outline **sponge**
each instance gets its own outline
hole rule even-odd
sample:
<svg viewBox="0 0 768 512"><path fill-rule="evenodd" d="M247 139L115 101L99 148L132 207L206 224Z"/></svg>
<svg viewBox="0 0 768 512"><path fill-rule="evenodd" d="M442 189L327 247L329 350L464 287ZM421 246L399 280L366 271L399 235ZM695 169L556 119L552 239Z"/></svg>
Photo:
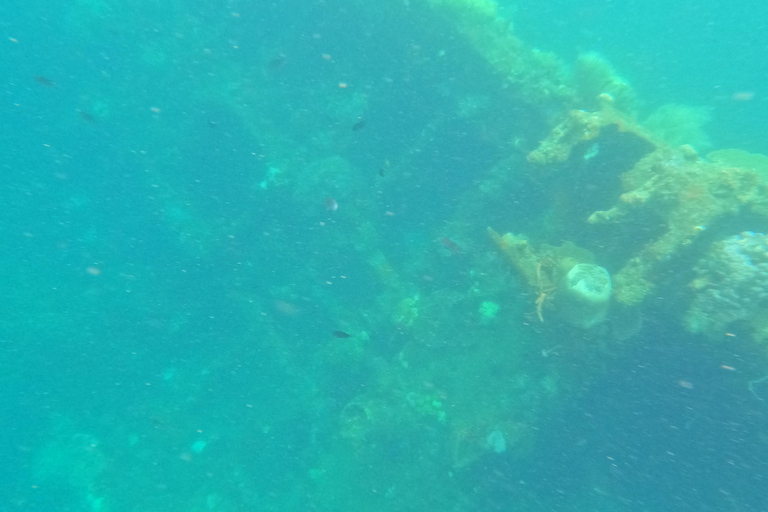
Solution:
<svg viewBox="0 0 768 512"><path fill-rule="evenodd" d="M590 328L603 322L606 318L610 302L612 288L610 275L605 268L592 264L577 264L564 276L558 288L557 301L557 309L563 318L573 324L582 328Z"/></svg>

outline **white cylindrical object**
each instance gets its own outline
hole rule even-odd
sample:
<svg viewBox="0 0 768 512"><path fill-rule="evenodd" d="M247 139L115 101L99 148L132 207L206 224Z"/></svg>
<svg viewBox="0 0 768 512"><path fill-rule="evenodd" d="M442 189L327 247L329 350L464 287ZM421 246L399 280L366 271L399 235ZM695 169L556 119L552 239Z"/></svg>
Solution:
<svg viewBox="0 0 768 512"><path fill-rule="evenodd" d="M607 315L610 302L612 287L609 273L605 268L592 264L577 264L564 277L560 284L556 298L558 311L564 319L575 325L584 328L590 328L604 321Z"/></svg>

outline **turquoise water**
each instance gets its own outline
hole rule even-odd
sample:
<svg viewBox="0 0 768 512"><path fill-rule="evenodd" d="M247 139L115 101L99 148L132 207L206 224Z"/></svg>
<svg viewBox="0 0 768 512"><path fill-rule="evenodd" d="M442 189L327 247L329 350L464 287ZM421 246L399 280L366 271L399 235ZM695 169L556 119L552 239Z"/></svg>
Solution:
<svg viewBox="0 0 768 512"><path fill-rule="evenodd" d="M768 109L764 94L768 64L758 56L766 52L765 23L768 6L758 0L740 2L736 4L686 1L668 2L661 0L620 2L600 1L573 2L566 0L556 0L542 6L536 2L520 2L516 14L516 28L526 42L571 58L582 51L598 51L619 67L621 73L638 89L645 108L651 109L668 102L704 107L710 111L711 119L706 131L717 141L717 147L738 147L751 151L766 153L765 139L761 135ZM733 95L740 92L754 93L753 101L734 101Z"/></svg>
<svg viewBox="0 0 768 512"><path fill-rule="evenodd" d="M551 97L539 104L518 92L473 42L474 34L437 3L417 1L80 1L0 4L2 179L0 343L0 511L179 511L302 510L759 511L768 509L768 390L765 348L739 323L714 341L682 327L693 255L688 254L658 278L668 284L622 323L639 325L626 338L607 328L584 331L558 321L556 308L536 309L544 289L530 288L488 239L486 228L525 234L534 242L558 245L569 240L589 249L613 274L628 257L619 245L639 248L659 225L644 218L631 226L638 238L627 245L620 231L597 231L567 213L607 209L619 194L619 175L648 149L609 135L592 149L601 174L559 188L557 175L531 175L525 155L547 136L564 108ZM726 147L766 154L767 5L758 1L731 6L689 2L519 2L500 7L524 43L560 57L565 76L581 52L599 53L635 89L637 119L644 122L663 104L685 105L679 123L656 124L704 153ZM766 232L765 218L756 213L709 229L714 233ZM580 169L578 158L562 164L561 170Z"/></svg>

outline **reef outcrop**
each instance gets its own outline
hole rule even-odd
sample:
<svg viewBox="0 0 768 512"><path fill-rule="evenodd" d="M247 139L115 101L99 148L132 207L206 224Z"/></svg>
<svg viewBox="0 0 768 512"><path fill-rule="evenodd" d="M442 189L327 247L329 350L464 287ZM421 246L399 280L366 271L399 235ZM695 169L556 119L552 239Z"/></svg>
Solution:
<svg viewBox="0 0 768 512"><path fill-rule="evenodd" d="M649 240L639 252L629 260L616 276L616 299L627 306L641 303L656 284L653 275L660 265L671 260L681 248L689 244L711 224L727 215L735 215L743 210L766 203L765 187L761 183L760 176L753 170L705 161L689 146L674 148L660 145L655 151L638 161L633 168L622 176L622 184L626 192L621 195L616 205L607 210L594 212L587 221L592 224L639 223L661 223L666 229L658 238Z"/></svg>
<svg viewBox="0 0 768 512"><path fill-rule="evenodd" d="M761 328L759 320L768 315L768 235L754 232L745 232L714 243L706 254L694 267L695 279L689 284L693 294L693 300L684 318L686 328L693 332L700 332L712 335L722 334L731 323L743 321L751 325L753 330Z"/></svg>

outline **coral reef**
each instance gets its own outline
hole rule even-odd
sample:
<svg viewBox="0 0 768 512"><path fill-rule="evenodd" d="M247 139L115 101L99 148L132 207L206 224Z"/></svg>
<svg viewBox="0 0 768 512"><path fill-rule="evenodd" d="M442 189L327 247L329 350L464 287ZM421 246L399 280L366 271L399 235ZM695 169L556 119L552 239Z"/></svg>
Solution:
<svg viewBox="0 0 768 512"><path fill-rule="evenodd" d="M684 318L685 327L692 332L700 332L712 335L722 334L729 324L742 320L749 321L768 315L768 235L754 232L745 232L715 243L694 269L696 277L690 286L695 296Z"/></svg>

